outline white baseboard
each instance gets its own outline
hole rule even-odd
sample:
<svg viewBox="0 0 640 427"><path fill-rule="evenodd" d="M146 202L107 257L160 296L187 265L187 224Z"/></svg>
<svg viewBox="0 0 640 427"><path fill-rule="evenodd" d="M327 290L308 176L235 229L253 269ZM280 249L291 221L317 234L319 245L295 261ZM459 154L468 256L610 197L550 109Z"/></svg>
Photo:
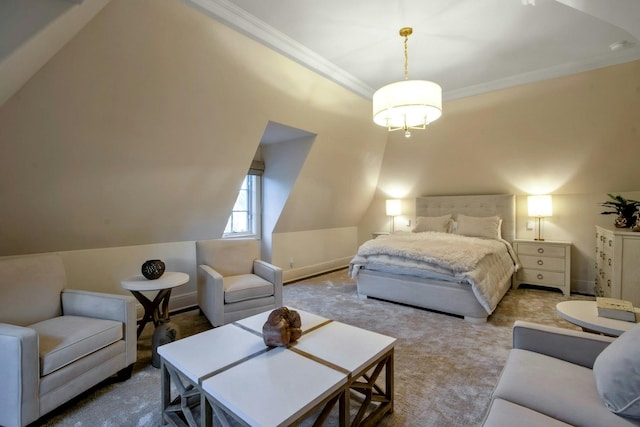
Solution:
<svg viewBox="0 0 640 427"><path fill-rule="evenodd" d="M571 291L581 294L589 295L593 295L595 294L594 290L595 282L588 280L576 280L572 282L571 287Z"/></svg>
<svg viewBox="0 0 640 427"><path fill-rule="evenodd" d="M351 256L322 263L289 270L283 271L283 282L287 283L335 270L347 267L353 257Z"/></svg>

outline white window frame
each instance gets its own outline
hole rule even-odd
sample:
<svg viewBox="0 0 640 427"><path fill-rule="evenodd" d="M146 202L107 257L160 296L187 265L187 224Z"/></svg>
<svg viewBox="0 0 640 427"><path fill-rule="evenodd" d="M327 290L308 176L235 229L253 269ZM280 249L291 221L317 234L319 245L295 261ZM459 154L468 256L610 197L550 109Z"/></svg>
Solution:
<svg viewBox="0 0 640 427"><path fill-rule="evenodd" d="M229 218L223 234L223 238L253 237L257 238L261 238L261 219L262 197L262 177L258 175L248 174L245 178L247 181L247 190L240 189L238 193L238 199L243 191L248 191L247 204L247 209L248 223L249 230L240 232L226 231L232 222L234 212L239 212L235 210L237 203L237 198Z"/></svg>

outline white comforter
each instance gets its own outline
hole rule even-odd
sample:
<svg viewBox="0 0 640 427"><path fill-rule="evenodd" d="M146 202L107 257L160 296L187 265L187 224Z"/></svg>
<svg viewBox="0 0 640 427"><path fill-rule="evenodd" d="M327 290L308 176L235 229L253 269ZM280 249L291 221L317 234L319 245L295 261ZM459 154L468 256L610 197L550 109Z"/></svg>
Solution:
<svg viewBox="0 0 640 427"><path fill-rule="evenodd" d="M475 296L490 315L497 305L502 295L501 288L518 268L517 258L510 244L503 240L478 238L446 233L430 232L421 233L400 233L368 241L361 245L350 264L350 273L352 277L357 276L359 269L363 268L400 274L405 274L470 284Z"/></svg>

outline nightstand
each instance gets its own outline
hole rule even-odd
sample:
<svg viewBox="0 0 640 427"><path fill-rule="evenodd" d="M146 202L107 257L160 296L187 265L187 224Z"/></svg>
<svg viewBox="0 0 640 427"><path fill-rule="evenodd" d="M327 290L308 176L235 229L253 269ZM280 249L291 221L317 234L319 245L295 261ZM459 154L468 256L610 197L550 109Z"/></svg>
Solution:
<svg viewBox="0 0 640 427"><path fill-rule="evenodd" d="M557 241L542 241L518 239L513 241L513 246L520 260L521 266L520 270L516 274L513 284L513 289L517 289L522 284L528 284L556 288L561 290L565 296L570 296L571 242Z"/></svg>

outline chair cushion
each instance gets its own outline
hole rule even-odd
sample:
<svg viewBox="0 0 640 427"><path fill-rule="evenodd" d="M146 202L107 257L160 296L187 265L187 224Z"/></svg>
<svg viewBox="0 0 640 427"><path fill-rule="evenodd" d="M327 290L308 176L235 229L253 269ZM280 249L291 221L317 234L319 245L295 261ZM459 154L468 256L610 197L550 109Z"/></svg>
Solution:
<svg viewBox="0 0 640 427"><path fill-rule="evenodd" d="M600 353L596 359L593 368L598 393L610 411L619 415L635 418L640 418L640 325L636 325L630 330L624 333Z"/></svg>
<svg viewBox="0 0 640 427"><path fill-rule="evenodd" d="M607 410L597 392L593 370L545 355L527 350L514 349L510 352L499 382L494 392L494 398L500 398L525 407L571 425L590 426L619 426L640 425L640 423L628 422L632 419L620 417Z"/></svg>
<svg viewBox="0 0 640 427"><path fill-rule="evenodd" d="M116 321L74 316L60 316L30 325L39 335L40 376L44 376L57 370L83 357L109 345L123 338L123 323Z"/></svg>
<svg viewBox="0 0 640 427"><path fill-rule="evenodd" d="M225 303L231 303L270 296L274 294L274 288L273 284L254 274L242 274L242 275L223 277L223 285L225 292Z"/></svg>

